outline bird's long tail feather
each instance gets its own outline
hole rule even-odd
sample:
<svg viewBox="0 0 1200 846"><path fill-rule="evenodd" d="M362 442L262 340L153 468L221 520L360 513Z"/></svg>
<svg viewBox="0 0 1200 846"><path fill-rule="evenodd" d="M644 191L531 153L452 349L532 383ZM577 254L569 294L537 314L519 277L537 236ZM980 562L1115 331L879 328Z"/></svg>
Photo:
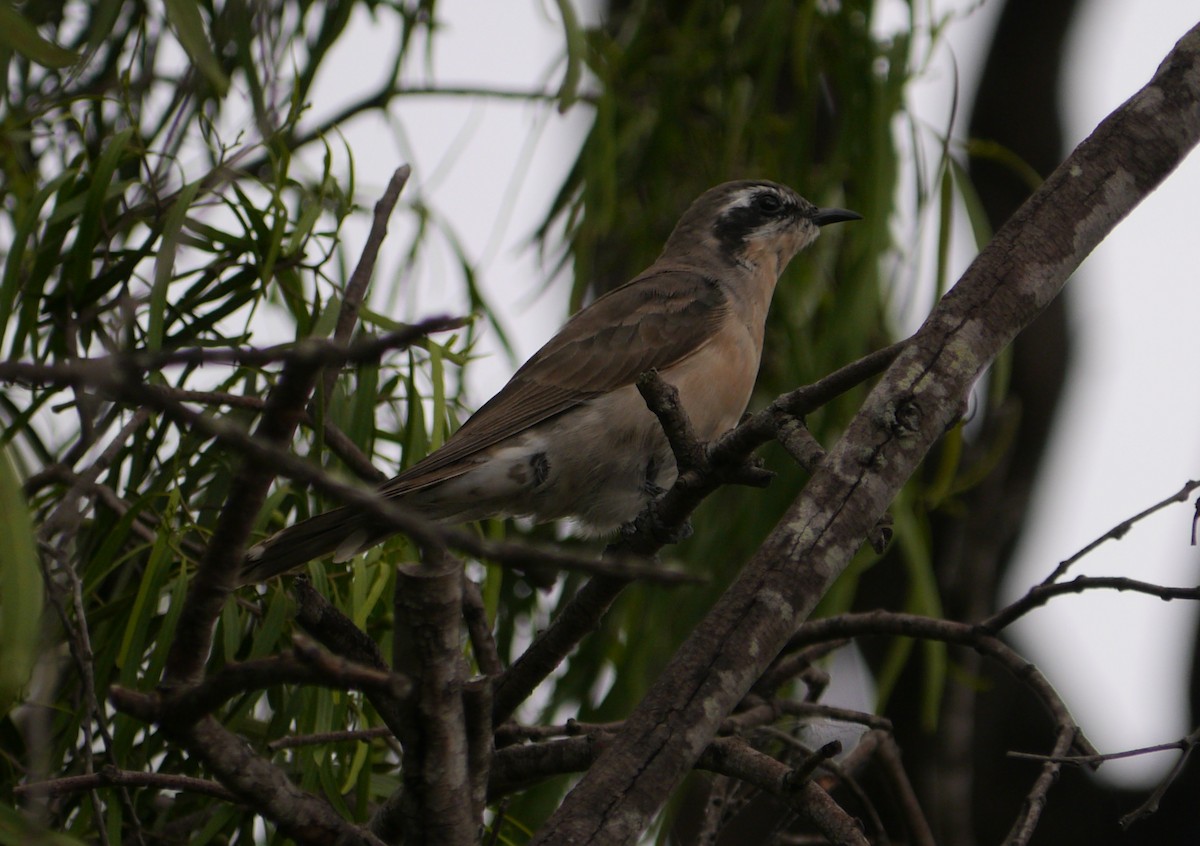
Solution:
<svg viewBox="0 0 1200 846"><path fill-rule="evenodd" d="M347 554L338 554L341 559L359 550L367 534L363 520L343 507L322 513L284 529L251 548L247 553L240 580L244 585L260 582L282 574L311 560L335 552L341 553L352 544Z"/></svg>

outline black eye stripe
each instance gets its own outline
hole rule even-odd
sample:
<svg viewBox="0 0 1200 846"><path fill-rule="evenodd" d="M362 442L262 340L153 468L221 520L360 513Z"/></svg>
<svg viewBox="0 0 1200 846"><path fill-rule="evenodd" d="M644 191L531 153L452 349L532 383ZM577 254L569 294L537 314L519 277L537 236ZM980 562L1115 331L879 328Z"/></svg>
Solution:
<svg viewBox="0 0 1200 846"><path fill-rule="evenodd" d="M713 231L725 251L733 252L740 248L748 235L764 226L789 216L796 210L794 204L788 202L775 191L761 189L756 191L741 204L726 208L715 222Z"/></svg>

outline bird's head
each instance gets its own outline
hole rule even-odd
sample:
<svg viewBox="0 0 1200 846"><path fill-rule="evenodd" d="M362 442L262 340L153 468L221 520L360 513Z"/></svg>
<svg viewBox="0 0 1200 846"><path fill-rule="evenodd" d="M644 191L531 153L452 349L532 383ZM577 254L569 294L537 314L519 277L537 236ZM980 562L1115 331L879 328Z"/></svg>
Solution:
<svg viewBox="0 0 1200 846"><path fill-rule="evenodd" d="M777 276L794 255L814 241L823 225L862 218L856 212L835 208L819 208L786 186L765 180L742 180L720 184L701 195L683 215L666 244L662 257L683 261L702 252L705 258L715 256L728 263L770 270Z"/></svg>

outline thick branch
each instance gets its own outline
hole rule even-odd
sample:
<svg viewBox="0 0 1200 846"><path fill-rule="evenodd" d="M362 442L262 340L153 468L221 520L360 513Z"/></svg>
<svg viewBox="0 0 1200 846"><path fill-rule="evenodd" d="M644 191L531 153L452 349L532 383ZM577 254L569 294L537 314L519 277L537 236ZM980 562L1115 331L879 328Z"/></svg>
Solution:
<svg viewBox="0 0 1200 846"><path fill-rule="evenodd" d="M461 647L462 591L462 563L450 556L440 556L430 563L405 565L396 569L394 650L396 670L413 679L413 695L401 703L404 718L399 738L404 748L402 800L399 805L401 830L405 844L474 844L480 820L474 817L468 760L468 745L463 702L463 688L466 670ZM395 821L377 815L371 826L382 838L391 840Z"/></svg>
<svg viewBox="0 0 1200 846"><path fill-rule="evenodd" d="M1056 296L1073 270L1131 209L1174 169L1200 137L1200 29L1195 28L1179 42L1148 85L1104 121L996 235L894 363L808 485L733 585L696 629L620 732L535 839L533 843L632 844L712 739L719 725L777 654L799 622L809 614L933 444L956 417L973 384L996 355Z"/></svg>

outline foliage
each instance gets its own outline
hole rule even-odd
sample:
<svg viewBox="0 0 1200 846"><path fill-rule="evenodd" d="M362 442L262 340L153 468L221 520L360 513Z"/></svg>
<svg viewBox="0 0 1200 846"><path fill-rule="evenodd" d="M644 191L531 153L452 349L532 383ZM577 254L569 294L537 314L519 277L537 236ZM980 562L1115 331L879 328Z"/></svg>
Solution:
<svg viewBox="0 0 1200 846"><path fill-rule="evenodd" d="M432 33L433 4L299 1L147 4L102 0L8 7L2 57L8 83L0 109L4 253L0 293L0 343L7 359L52 365L132 351L218 350L331 333L351 263L340 241L342 229L359 214L349 153L304 116L316 74L354 15L382 16L403 35L393 59L397 77L410 45ZM149 772L200 773L157 733L104 703L111 684L151 690L159 680L188 578L229 487L236 458L194 428L70 385L31 381L0 393L1 497L16 493L7 462L16 463L33 516L50 600L37 672L28 678L40 606L25 574L36 565L31 547L20 544L20 510L4 507L4 693L27 683L25 704L4 716L0 783L7 802L17 781L94 772L105 766ZM324 444L324 432L337 428L362 452L397 456L390 444L403 442L407 460L428 450L430 433L459 415L441 383L442 362L461 362L467 336L434 342L339 379L297 445L340 475L351 472ZM57 798L38 806L37 818L50 829L116 842L138 827L167 839L186 833L194 843L254 836L255 818L230 805L210 815L211 800L184 792L164 806L153 791L111 787ZM188 363L145 375L161 393L244 429L253 421L278 368ZM224 716L250 738L351 727L371 721L359 696L299 688L243 697ZM305 787L323 789L349 812L386 792L395 760L386 744L329 746L317 767L281 751ZM212 664L267 655L290 643L290 599L276 588L257 600L229 602L218 628ZM388 569L363 561L320 585L350 615L376 634L386 630ZM310 496L281 485L260 520L264 529L316 508ZM410 208L410 257L438 232ZM363 337L394 330L397 323L365 309ZM25 825L0 830L6 842L27 842L33 835ZM434 405L424 406L430 371L438 374Z"/></svg>
<svg viewBox="0 0 1200 846"><path fill-rule="evenodd" d="M401 94L412 45L437 42L434 3L281 0L147 4L103 0L1 7L9 25L0 43L8 84L0 110L5 253L0 288L0 345L6 358L49 366L110 354L232 349L331 334L353 261L340 240L361 209L349 154L334 141L337 121L387 106ZM849 238L830 237L790 271L777 296L757 403L885 344L883 263L897 181L891 135L911 61L908 35L881 42L871 35L869 0L835 4L773 2L641 4L596 30L580 30L563 1L567 65L558 105L587 101L595 123L541 233L549 247L565 232L581 302L586 287L609 288L651 261L686 199L727 178L760 174L794 185L819 204L855 207L866 219ZM206 770L165 737L105 702L111 685L149 691L159 683L193 568L231 489L239 459L201 429L94 393L82 384L31 380L0 393L1 443L23 480L49 597L40 661L21 705L0 721L4 799L17 781L117 770L202 776ZM801 485L798 469L774 456L780 476L767 494L719 493L695 519L696 536L676 554L704 564L712 586L685 595L649 587L628 594L532 707L544 719L610 719L624 714ZM360 453L387 470L421 457L462 415L444 366L464 364L474 328L344 374L319 398L295 443L297 450L336 474L354 475ZM385 740L339 740L293 750L268 745L279 737L379 726L379 715L360 693L284 685L236 697L220 712L221 722L356 822L398 786L396 749ZM135 829L196 843L261 840L253 814L186 790L164 802L159 792L112 785L46 799L33 816L48 829L117 843ZM318 127L306 119L313 82L354 15L385 17L401 34L385 85ZM192 361L144 374L148 385L210 419L251 429L279 368L231 362L220 368ZM390 653L392 560L414 554L403 538L344 567L310 566L313 586ZM227 602L217 627L210 669L276 654L291 644L294 599L278 586ZM503 658L511 658L583 581L573 575L550 597L491 565L473 564ZM26 633L4 641L17 669L34 664L29 630L41 609L24 587L18 607L6 591L34 566L33 553L6 541L4 626ZM327 506L314 495L280 484L258 520L263 532ZM534 828L557 799L561 784L527 792L508 817ZM415 262L439 224L416 203L404 209L412 226L404 252ZM817 435L833 431L857 403L854 394L812 416ZM398 324L368 307L361 312L363 338L394 330ZM902 525L920 559L917 497ZM482 306L466 257L461 280L471 303ZM10 843L33 836L15 823L0 830ZM0 466L0 497L12 496L6 463ZM344 433L355 452L330 442L331 432ZM490 524L481 531L494 539L513 529Z"/></svg>

